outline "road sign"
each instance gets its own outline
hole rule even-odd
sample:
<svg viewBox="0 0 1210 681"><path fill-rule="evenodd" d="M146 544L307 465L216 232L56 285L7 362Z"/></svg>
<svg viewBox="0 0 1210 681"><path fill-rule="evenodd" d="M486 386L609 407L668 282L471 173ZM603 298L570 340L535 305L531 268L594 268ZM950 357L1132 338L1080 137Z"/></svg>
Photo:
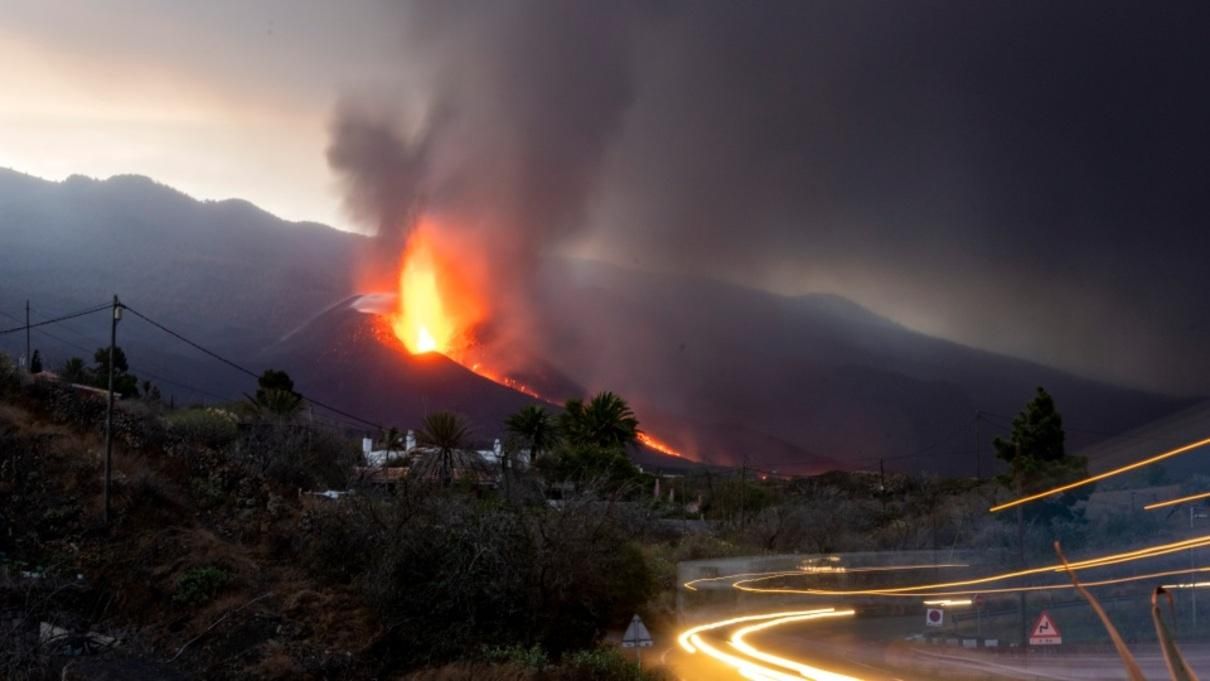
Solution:
<svg viewBox="0 0 1210 681"><path fill-rule="evenodd" d="M643 623L640 617L636 614L632 619L622 638L622 646L626 648L639 647L652 647L653 641L648 630Z"/></svg>
<svg viewBox="0 0 1210 681"><path fill-rule="evenodd" d="M1040 615L1033 628L1029 638L1029 645L1060 645L1062 641L1061 633L1054 622L1045 610Z"/></svg>
<svg viewBox="0 0 1210 681"><path fill-rule="evenodd" d="M941 627L944 623L944 611L940 608L928 608L926 612L926 626Z"/></svg>

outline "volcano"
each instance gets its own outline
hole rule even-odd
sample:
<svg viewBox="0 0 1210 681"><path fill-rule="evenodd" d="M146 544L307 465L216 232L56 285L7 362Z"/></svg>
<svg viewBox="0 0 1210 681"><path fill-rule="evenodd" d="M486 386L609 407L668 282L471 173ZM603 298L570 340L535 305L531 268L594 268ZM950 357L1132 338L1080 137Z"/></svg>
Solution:
<svg viewBox="0 0 1210 681"><path fill-rule="evenodd" d="M814 472L830 468L886 468L965 474L990 471L992 437L1006 434L1011 418L1041 385L1053 395L1064 417L1069 449L1076 450L1191 405L1195 400L1129 389L919 333L836 295L785 296L698 276L653 273L578 260L548 259L540 268L528 306L538 324L526 342L495 349L513 370L508 376L556 402L609 389L628 399L646 429L697 460L723 465L743 463L780 472ZM104 303L109 293L214 350L257 369L286 369L306 394L382 425L413 429L426 412L446 409L465 413L485 440L500 436L504 417L534 400L435 353L411 355L379 316L360 312L352 275L373 241L315 224L288 224L241 201L199 202L145 178L121 177L103 181L75 178L57 184L0 169L0 231L7 239L0 253L0 313L19 323L26 297L32 299L36 320ZM151 379L179 404L239 400L253 388L247 376L226 369L135 318L118 328L134 374ZM74 355L86 358L109 337L103 316L34 330L34 342L51 368ZM0 337L0 350L15 356L24 350L22 337ZM676 462L644 451L639 460Z"/></svg>

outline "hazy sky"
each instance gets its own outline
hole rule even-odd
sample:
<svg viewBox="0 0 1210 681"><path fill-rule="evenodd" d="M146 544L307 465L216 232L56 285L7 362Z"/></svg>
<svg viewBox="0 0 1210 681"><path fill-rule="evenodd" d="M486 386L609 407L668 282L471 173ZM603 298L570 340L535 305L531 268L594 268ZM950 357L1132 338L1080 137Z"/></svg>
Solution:
<svg viewBox="0 0 1210 681"><path fill-rule="evenodd" d="M0 0L0 164L39 175L143 173L202 198L244 197L284 217L370 229L421 204L454 214L501 246L540 253L559 248L649 269L690 271L789 293L834 291L925 332L1134 385L1178 391L1210 392L1210 325L1203 320L1205 291L1210 290L1210 125L1208 6L1204 3L1003 1L667 2L319 2L315 0L184 2ZM341 209L345 190L358 211L356 220Z"/></svg>
<svg viewBox="0 0 1210 681"><path fill-rule="evenodd" d="M56 180L74 173L103 177L123 173L145 174L200 198L244 197L285 218L321 221L348 228L353 225L340 208L341 196L324 159L329 121L337 99L362 87L383 82L399 69L397 27L381 28L383 9L376 4L301 0L178 2L171 0L0 0L0 165Z"/></svg>

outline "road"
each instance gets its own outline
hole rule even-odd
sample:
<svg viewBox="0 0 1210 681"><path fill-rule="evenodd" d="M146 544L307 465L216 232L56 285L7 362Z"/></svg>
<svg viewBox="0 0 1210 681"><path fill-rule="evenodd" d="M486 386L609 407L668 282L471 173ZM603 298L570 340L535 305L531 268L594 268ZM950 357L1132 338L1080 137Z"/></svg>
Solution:
<svg viewBox="0 0 1210 681"><path fill-rule="evenodd" d="M668 669L681 681L747 679L754 681L986 681L1104 681L1127 680L1126 671L1114 652L1061 654L1034 652L1027 655L966 650L902 642L864 640L855 630L851 616L840 615L823 618L806 618L801 611L785 611L767 618L730 623L698 632L692 644L694 653L680 647L670 649L660 656ZM1155 645L1131 646L1145 675L1151 679L1168 678L1166 666ZM1210 669L1210 646L1185 647L1184 653L1195 669ZM735 646L736 632L768 624L766 629L747 632Z"/></svg>
<svg viewBox="0 0 1210 681"><path fill-rule="evenodd" d="M687 591L742 592L746 609L768 597L768 608L712 617L681 632L676 647L660 657L679 679L748 679L752 681L996 681L1109 681L1128 678L1125 667L1111 648L1074 654L1065 649L973 649L906 640L923 629L923 617L904 615L932 602L969 608L971 598L1015 598L1018 591L1057 593L1071 589L1070 577L1048 577L1065 568L1052 565L995 574L972 574L967 565L954 564L845 567L836 562L823 566L808 561L795 570L699 578L682 585ZM1210 541L1210 535L1072 562L1069 569L1081 571L1166 556ZM1132 583L1148 591L1157 580L1172 578L1171 572L1163 571L1086 581L1086 585L1116 588ZM1156 645L1132 646L1138 663L1149 678L1168 678L1166 665ZM1194 668L1210 669L1210 648L1183 646L1186 658ZM1047 596L1049 607L1064 607L1061 598ZM1016 629L1015 613L1011 623L1000 622L1000 631ZM1021 581L1023 575L1046 582ZM943 638L957 639L950 628ZM992 624L984 615L984 632ZM1066 613L1068 623L1079 620ZM909 609L896 605L914 603Z"/></svg>

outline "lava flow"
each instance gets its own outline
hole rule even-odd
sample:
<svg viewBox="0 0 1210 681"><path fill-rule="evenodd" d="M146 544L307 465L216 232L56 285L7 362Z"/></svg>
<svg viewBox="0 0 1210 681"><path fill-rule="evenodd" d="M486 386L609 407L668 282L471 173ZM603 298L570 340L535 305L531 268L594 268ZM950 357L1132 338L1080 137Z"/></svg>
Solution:
<svg viewBox="0 0 1210 681"><path fill-rule="evenodd" d="M399 278L398 310L390 317L391 329L410 354L419 355L435 352L445 356L483 378L556 406L558 402L543 395L533 388L484 365L480 358L472 358L473 330L485 320L487 306L479 288L463 276L465 268L457 266L454 254L445 252L431 222L421 222L413 231L407 242ZM636 438L645 446L668 456L683 457L682 453L663 441L645 432L639 432Z"/></svg>

